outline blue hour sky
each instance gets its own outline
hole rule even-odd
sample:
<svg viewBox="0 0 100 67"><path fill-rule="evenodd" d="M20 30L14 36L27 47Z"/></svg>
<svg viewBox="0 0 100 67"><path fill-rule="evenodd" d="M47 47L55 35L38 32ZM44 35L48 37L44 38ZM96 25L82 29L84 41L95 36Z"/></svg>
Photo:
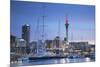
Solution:
<svg viewBox="0 0 100 67"><path fill-rule="evenodd" d="M65 25L66 17L68 18L69 27L68 28L69 32L68 30L68 34L69 36L68 37L69 41L94 41L95 39L95 6L91 5L92 6L88 5L82 5L66 4L49 3L33 2L16 1L11 1L11 14L10 12L11 16L11 34L12 34L18 37L19 38L21 38L21 32L22 34L21 29L22 25L27 24L29 24L31 28L30 38L32 40L30 41L38 39L38 36L40 40L41 38L43 27L42 28L43 20L43 16L42 18L43 14L45 16L44 21L44 35L45 35L44 39L53 39L58 35L63 39L66 35Z"/></svg>

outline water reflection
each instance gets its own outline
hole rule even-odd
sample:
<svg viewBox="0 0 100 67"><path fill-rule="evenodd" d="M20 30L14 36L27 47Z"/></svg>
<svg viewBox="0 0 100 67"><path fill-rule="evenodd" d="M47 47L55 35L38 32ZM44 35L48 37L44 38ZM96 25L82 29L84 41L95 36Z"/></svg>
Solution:
<svg viewBox="0 0 100 67"><path fill-rule="evenodd" d="M87 62L91 61L90 58L85 58L79 59L81 58L73 59L64 58L62 59L53 59L41 60L32 61L28 62L31 63L33 65L37 65L50 64L58 64L71 63L83 62Z"/></svg>
<svg viewBox="0 0 100 67"><path fill-rule="evenodd" d="M59 63L63 63L62 64L66 63L66 59L61 59Z"/></svg>
<svg viewBox="0 0 100 67"><path fill-rule="evenodd" d="M90 62L90 58L86 57L88 58L85 58L86 62Z"/></svg>
<svg viewBox="0 0 100 67"><path fill-rule="evenodd" d="M60 59L49 59L37 60L27 62L23 61L22 63L18 63L19 66L23 66L32 65L39 65L52 64L62 64L69 63L73 63L86 62L90 62L92 60L89 58L77 58L73 59L75 58L71 59L67 58L64 58Z"/></svg>

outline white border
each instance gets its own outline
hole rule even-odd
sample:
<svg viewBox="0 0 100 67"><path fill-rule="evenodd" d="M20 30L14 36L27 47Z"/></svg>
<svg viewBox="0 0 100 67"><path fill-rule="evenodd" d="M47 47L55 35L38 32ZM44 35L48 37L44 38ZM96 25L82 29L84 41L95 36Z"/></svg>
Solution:
<svg viewBox="0 0 100 67"><path fill-rule="evenodd" d="M9 41L10 36L9 38L10 32L10 0L0 0L0 67L9 67L10 54L10 50L9 46L10 48L9 44L10 40ZM100 38L100 30L99 32L100 26L100 11L99 7L100 9L99 5L100 7L99 2L100 4L99 0L98 1L97 3L96 0L28 0L28 1L47 2L61 3L65 3L78 4L92 5L96 5L96 10L97 8L96 13L96 62L81 63L77 63L65 64L59 64L45 65L38 65L34 66L35 67L52 67L50 66L54 67L58 66L59 67L67 67L65 66L70 67L81 67L79 66L84 67L89 67L87 66L92 67L96 67L100 66L99 64L100 54L100 40L99 42ZM25 66L28 67L33 67L33 66Z"/></svg>
<svg viewBox="0 0 100 67"><path fill-rule="evenodd" d="M45 2L58 3L64 3L77 4L90 5L95 5L96 4L95 0L18 0L21 1L35 1L39 2L37 1L41 2Z"/></svg>
<svg viewBox="0 0 100 67"><path fill-rule="evenodd" d="M3 1L0 0L0 67L8 67L9 66L10 56L10 45L9 47L10 43L9 45L10 39L9 40L10 35L9 37L10 33L10 1L8 0L1 0Z"/></svg>

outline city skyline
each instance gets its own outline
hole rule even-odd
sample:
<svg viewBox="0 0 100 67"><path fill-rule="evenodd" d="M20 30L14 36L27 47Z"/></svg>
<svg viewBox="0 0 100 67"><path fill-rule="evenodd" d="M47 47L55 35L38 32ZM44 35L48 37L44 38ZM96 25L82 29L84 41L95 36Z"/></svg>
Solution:
<svg viewBox="0 0 100 67"><path fill-rule="evenodd" d="M68 17L69 29L69 33L68 31L69 36L68 36L69 41L73 41L73 40L77 41L82 40L91 41L95 41L95 8L94 6L80 5L64 4L49 3L35 2L27 2L19 1L21 2L17 1L11 1L11 19L12 17L11 22L11 34L12 34L18 37L21 37L21 32L22 34L21 29L22 25L27 24L29 24L31 28L30 27L31 31L30 35L31 39L29 40L33 41L31 40L36 40L37 36L36 38L37 30L37 22L39 22L39 32L41 32L42 25L41 27L41 25L43 20L42 16L45 15L45 20L44 18L45 26L44 30L45 34L45 39L54 39L58 34L62 40L65 36L66 38L66 32L65 27L66 17ZM58 23L60 23L60 29L60 33L58 33L59 29L58 27L59 25ZM42 6L44 3L44 9ZM39 35L42 33L38 34Z"/></svg>

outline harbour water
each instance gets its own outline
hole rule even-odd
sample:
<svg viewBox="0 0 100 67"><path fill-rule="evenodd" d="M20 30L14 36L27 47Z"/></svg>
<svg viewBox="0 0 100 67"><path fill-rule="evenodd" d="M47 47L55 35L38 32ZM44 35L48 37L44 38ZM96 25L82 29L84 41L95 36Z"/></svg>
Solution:
<svg viewBox="0 0 100 67"><path fill-rule="evenodd" d="M11 64L11 67L18 66L26 66L37 65L41 65L54 64L62 64L71 63L75 63L88 62L93 62L95 60L88 58L75 58L71 59L67 58L62 58L58 59L44 59L38 60L24 61L17 61L19 62L15 64Z"/></svg>

